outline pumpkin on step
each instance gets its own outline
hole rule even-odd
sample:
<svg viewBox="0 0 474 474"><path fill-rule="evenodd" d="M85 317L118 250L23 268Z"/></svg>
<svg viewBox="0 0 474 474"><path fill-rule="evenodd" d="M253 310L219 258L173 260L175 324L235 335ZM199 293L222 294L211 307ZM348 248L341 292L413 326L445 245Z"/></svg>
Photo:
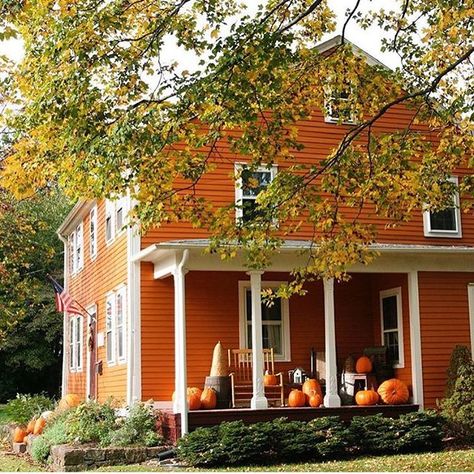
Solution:
<svg viewBox="0 0 474 474"><path fill-rule="evenodd" d="M369 373L371 372L373 367L372 364L371 360L366 356L362 356L357 360L356 365L356 372L359 374L364 374Z"/></svg>
<svg viewBox="0 0 474 474"><path fill-rule="evenodd" d="M306 395L302 391L295 389L290 392L288 399L288 405L291 407L304 407L306 403Z"/></svg>
<svg viewBox="0 0 474 474"><path fill-rule="evenodd" d="M373 390L360 390L356 393L355 398L355 400L357 405L365 406L376 405L379 399L379 395Z"/></svg>
<svg viewBox="0 0 474 474"><path fill-rule="evenodd" d="M384 381L378 388L378 392L383 402L390 405L403 404L407 403L409 399L409 392L408 388L404 382L398 379L395 378Z"/></svg>
<svg viewBox="0 0 474 474"><path fill-rule="evenodd" d="M33 432L34 435L38 435L41 434L46 424L46 420L44 418L40 417L36 420L35 425Z"/></svg>
<svg viewBox="0 0 474 474"><path fill-rule="evenodd" d="M190 411L199 410L201 407L201 403L200 396L196 393L192 393L187 395L187 398L188 408Z"/></svg>
<svg viewBox="0 0 474 474"><path fill-rule="evenodd" d="M29 422L26 430L28 435L33 433L36 421L36 418L32 418Z"/></svg>
<svg viewBox="0 0 474 474"><path fill-rule="evenodd" d="M316 379L308 379L303 383L302 390L306 397L306 401L309 405L309 400L311 396L315 393L319 395L322 400L322 392L321 387L319 383Z"/></svg>
<svg viewBox="0 0 474 474"><path fill-rule="evenodd" d="M73 393L64 396L60 401L58 405L59 410L64 410L76 407L81 403L81 400L79 396Z"/></svg>
<svg viewBox="0 0 474 474"><path fill-rule="evenodd" d="M13 442L16 443L22 443L27 433L25 429L20 427L16 427L13 433Z"/></svg>
<svg viewBox="0 0 474 474"><path fill-rule="evenodd" d="M216 391L212 388L204 388L204 389L200 398L201 405L201 409L213 409L216 407L217 403L217 396Z"/></svg>
<svg viewBox="0 0 474 474"><path fill-rule="evenodd" d="M273 386L278 385L278 380L277 376L268 372L268 369L265 373L264 378L264 386Z"/></svg>

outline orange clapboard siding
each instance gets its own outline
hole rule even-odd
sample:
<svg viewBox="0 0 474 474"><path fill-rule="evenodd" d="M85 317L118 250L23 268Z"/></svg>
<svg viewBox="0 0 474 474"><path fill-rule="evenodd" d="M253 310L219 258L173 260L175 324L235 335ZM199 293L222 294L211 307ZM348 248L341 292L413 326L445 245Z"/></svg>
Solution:
<svg viewBox="0 0 474 474"><path fill-rule="evenodd" d="M446 385L446 372L452 350L457 345L464 345L470 347L471 341L469 321L468 294L467 285L474 282L474 273L419 272L420 313L424 392L425 406L435 408L437 400L444 397Z"/></svg>
<svg viewBox="0 0 474 474"><path fill-rule="evenodd" d="M86 307L97 304L97 333L101 332L105 333L105 304L106 294L122 284L127 284L127 235L125 231L118 235L113 242L107 245L105 241L105 201L100 201L97 206L98 212L97 244L98 248L96 259L91 260L90 255L89 214L83 220L84 238L84 267L79 273L68 277L68 290L72 297ZM97 347L97 360L103 362L103 374L98 376L97 391L99 400L103 401L112 396L120 401L125 400L126 396L126 381L127 367L125 363L109 367L106 361L106 347ZM83 330L84 338L83 369L81 373L68 373L68 391L76 393L85 399L86 390L88 322L85 317Z"/></svg>
<svg viewBox="0 0 474 474"><path fill-rule="evenodd" d="M462 214L463 239L454 239L423 237L423 223L421 210L413 212L411 220L394 229L386 226L388 221L376 216L374 206L367 204L361 214L361 220L376 225L378 232L378 241L385 243L405 243L439 245L447 245L474 244L474 213ZM205 174L193 188L198 196L206 197L216 206L226 205L234 202L235 196L234 182L232 178L236 159L241 161L242 157L237 157L232 153L226 140L222 140L216 145L217 152L210 156L216 169ZM306 120L298 122L299 137L305 148L301 151L295 152L295 162L308 165L315 165L325 158L343 137L348 127L325 123L321 113L315 112L311 120ZM190 223L171 223L149 231L142 239L142 248L157 242L180 239L203 238L208 237L208 232L202 229L193 229ZM374 132L385 132L403 128L410 122L413 112L402 106L396 106L375 124ZM309 222L304 222L307 216L302 215L303 223L297 232L291 235L293 239L310 239L313 235L313 230ZM438 138L434 133L430 133L425 127L419 125L415 128L424 133L430 141L436 142ZM348 218L357 214L358 210L343 208L342 213ZM472 174L472 170L460 167L455 174L459 176ZM281 170L290 164L286 162L277 163ZM236 131L228 131L232 135L237 135Z"/></svg>
<svg viewBox="0 0 474 474"><path fill-rule="evenodd" d="M188 385L202 387L209 372L214 345L220 340L226 349L239 347L239 282L250 278L243 272L196 272L186 274L187 363ZM170 400L174 387L174 330L173 279L153 280L153 268L151 264L142 264L141 332L142 342L142 399ZM376 319L380 317L378 310L374 313L371 295L372 282L379 275L363 274L354 274L350 282L335 284L336 338L338 361L340 366L349 354L361 355L364 347L379 345L380 334L375 335ZM293 296L289 303L291 350L291 362L277 362L276 371L283 371L286 381L288 370L300 366L309 371L310 365L310 351L313 346L317 352L324 351L324 307L322 282L307 284L308 293L304 296ZM263 286L265 281L287 281L290 275L283 273L264 273Z"/></svg>

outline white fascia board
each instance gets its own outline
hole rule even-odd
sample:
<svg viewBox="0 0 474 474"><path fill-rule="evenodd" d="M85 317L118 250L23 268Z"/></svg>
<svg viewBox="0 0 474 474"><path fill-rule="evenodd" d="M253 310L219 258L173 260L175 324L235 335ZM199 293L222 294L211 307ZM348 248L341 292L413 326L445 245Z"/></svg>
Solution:
<svg viewBox="0 0 474 474"><path fill-rule="evenodd" d="M60 227L58 228L57 233L60 236L64 236L69 234L76 226L90 211L96 204L96 200L88 200L80 199L71 210L64 220Z"/></svg>

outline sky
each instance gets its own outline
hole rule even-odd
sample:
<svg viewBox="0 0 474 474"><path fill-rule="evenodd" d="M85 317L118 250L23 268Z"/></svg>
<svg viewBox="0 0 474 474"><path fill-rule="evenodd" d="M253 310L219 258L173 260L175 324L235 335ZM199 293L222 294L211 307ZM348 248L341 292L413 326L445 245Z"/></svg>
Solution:
<svg viewBox="0 0 474 474"><path fill-rule="evenodd" d="M393 54L383 53L380 51L381 41L381 32L376 26L363 31L354 21L351 21L346 30L346 37L362 49L367 52L386 65L393 68L399 64L397 56ZM344 23L346 10L354 7L356 0L329 0L329 5L337 15L337 28L334 34L328 35L327 39L342 32L343 23ZM12 40L5 42L0 42L0 54L4 54L17 61L21 60L22 56L22 46L20 41L16 40ZM361 0L360 5L362 11L367 11L371 9L377 9L389 5L395 7L397 3L392 0L388 2L385 0ZM189 66L185 63L191 60L181 51L176 51L174 46L171 44L167 51L168 58L181 58L182 63L181 68L185 69ZM244 0L251 11L256 9L258 3L254 0Z"/></svg>

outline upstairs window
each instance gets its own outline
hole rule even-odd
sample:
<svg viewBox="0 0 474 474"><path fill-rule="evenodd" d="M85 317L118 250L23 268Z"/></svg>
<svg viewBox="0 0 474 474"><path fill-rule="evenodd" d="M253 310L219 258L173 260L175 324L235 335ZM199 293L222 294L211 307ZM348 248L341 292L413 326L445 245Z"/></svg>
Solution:
<svg viewBox="0 0 474 474"><path fill-rule="evenodd" d="M80 271L83 267L84 262L83 235L83 223L81 222L72 233L68 236L69 260L69 265L70 273L74 274Z"/></svg>
<svg viewBox="0 0 474 474"><path fill-rule="evenodd" d="M334 123L355 124L355 116L351 101L351 97L353 93L353 88L350 83L344 81L343 87L342 88L331 85L328 86L326 90L325 109L325 122Z"/></svg>
<svg viewBox="0 0 474 474"><path fill-rule="evenodd" d="M106 242L109 243L122 232L125 228L125 221L127 210L126 206L127 202L127 197L121 197L123 198L112 200L106 199L106 209L105 228Z"/></svg>
<svg viewBox="0 0 474 474"><path fill-rule="evenodd" d="M114 239L115 233L115 224L114 205L113 201L106 199L105 212L106 210L105 217L105 237L107 244Z"/></svg>
<svg viewBox="0 0 474 474"><path fill-rule="evenodd" d="M256 170L250 170L244 165L237 165L237 172L241 172L240 177L236 184L236 216L239 221L248 222L257 216L259 212L259 207L256 201L258 194L266 188L273 180L276 174L276 165L270 168L264 167L260 167Z"/></svg>
<svg viewBox="0 0 474 474"><path fill-rule="evenodd" d="M89 217L89 242L90 258L93 259L96 257L97 253L97 208L96 206L91 209Z"/></svg>
<svg viewBox="0 0 474 474"><path fill-rule="evenodd" d="M428 210L423 211L424 231L424 235L427 237L443 237L462 238L460 204L459 194L457 191L453 194L452 201L452 205L442 210L433 212ZM458 181L457 177L453 177L448 180L458 186Z"/></svg>

